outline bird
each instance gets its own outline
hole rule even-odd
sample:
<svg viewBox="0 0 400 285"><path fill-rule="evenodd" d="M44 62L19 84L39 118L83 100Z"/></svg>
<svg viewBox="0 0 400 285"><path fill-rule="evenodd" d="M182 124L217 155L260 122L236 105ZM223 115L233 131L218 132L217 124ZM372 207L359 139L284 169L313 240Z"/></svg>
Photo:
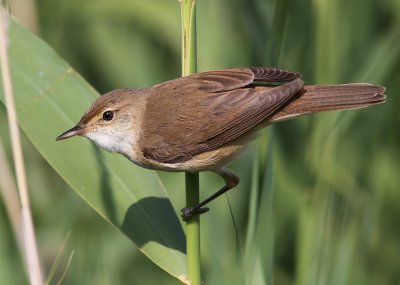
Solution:
<svg viewBox="0 0 400 285"><path fill-rule="evenodd" d="M59 135L56 140L63 140L77 135L88 138L100 147L109 151L120 153L138 166L149 169L173 172L177 171L196 173L206 171L215 172L223 178L225 185L209 197L195 206L182 208L182 220L188 220L194 215L203 213L209 210L205 205L239 184L239 177L225 167L239 155L244 152L250 142L256 138L260 130L274 123L294 118L303 115L327 111L364 108L373 105L384 103L386 99L384 87L366 83L356 83L332 85L304 85L300 73L272 67L250 67L248 68L232 68L198 73L164 82L150 87L117 89L100 96L90 107L75 126Z"/></svg>

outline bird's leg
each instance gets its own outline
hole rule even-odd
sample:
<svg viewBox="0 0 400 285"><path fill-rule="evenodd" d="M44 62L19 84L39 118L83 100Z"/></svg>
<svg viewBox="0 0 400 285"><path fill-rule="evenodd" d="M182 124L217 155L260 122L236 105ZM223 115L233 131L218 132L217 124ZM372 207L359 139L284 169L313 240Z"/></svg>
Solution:
<svg viewBox="0 0 400 285"><path fill-rule="evenodd" d="M210 209L206 207L203 208L206 204L210 202L224 193L238 185L239 181L239 177L237 176L233 173L225 169L220 169L215 171L218 174L224 179L225 183L225 185L219 190L198 204L193 207L188 207L181 210L182 214L181 215L184 221L186 221L190 219L193 215L197 214L201 214L206 212Z"/></svg>

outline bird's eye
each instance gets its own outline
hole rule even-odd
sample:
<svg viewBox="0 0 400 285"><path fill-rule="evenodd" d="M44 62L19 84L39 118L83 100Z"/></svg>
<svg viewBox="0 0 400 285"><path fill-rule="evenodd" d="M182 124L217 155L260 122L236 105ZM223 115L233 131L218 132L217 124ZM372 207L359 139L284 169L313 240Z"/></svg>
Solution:
<svg viewBox="0 0 400 285"><path fill-rule="evenodd" d="M106 111L104 112L102 118L103 116L103 120L107 121L111 121L112 120L114 116L114 112L109 110L110 111Z"/></svg>

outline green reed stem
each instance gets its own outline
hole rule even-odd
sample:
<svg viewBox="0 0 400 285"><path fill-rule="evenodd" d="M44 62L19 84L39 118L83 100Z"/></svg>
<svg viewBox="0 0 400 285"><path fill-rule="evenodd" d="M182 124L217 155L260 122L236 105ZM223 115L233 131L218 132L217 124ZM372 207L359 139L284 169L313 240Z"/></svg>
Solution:
<svg viewBox="0 0 400 285"><path fill-rule="evenodd" d="M196 0L181 0L182 30L182 76L190 75L197 72L197 60L196 37ZM201 285L200 248L200 220L198 214L187 221L186 224L187 258L188 276L191 285ZM199 203L199 177L198 173L186 173L185 177L186 181L186 204L188 208Z"/></svg>

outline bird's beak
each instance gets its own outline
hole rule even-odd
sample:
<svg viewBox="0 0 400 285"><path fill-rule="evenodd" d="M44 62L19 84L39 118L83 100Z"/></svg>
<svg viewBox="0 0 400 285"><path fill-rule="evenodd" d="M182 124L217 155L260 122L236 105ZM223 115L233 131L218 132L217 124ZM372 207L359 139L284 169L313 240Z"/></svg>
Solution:
<svg viewBox="0 0 400 285"><path fill-rule="evenodd" d="M56 140L57 141L63 140L77 135L81 135L85 133L85 129L81 126L79 124L74 127L66 131L57 137Z"/></svg>

